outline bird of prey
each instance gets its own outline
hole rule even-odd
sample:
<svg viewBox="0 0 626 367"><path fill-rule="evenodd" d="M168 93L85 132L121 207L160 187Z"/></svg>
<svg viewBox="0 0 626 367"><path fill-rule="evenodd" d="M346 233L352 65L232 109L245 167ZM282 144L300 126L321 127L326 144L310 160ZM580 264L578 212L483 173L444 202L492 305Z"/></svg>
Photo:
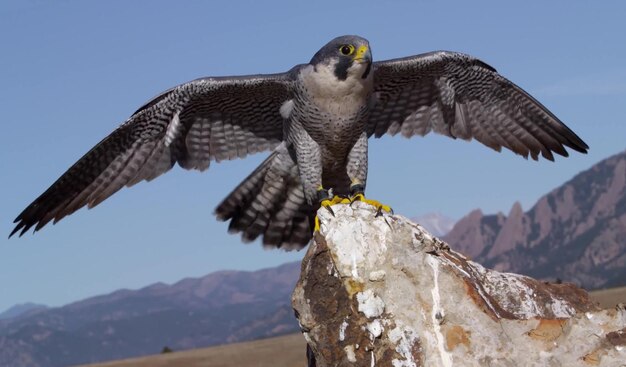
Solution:
<svg viewBox="0 0 626 367"><path fill-rule="evenodd" d="M437 51L403 58L373 62L368 40L357 36L342 36L332 40L320 49L307 64L298 65L281 74L200 78L167 90L140 108L120 126L83 156L16 218L13 232L22 234L33 227L36 232L51 221L56 222L84 206L94 207L123 187L152 180L177 164L186 169L206 170L212 161L230 160L263 151L271 151L269 157L233 190L216 208L217 219L230 220L229 231L242 233L243 241L252 241L260 236L265 246L297 250L307 245L316 227L315 209L362 199L386 211L389 207L365 198L368 161L368 138L386 135L423 136L431 132L466 140L474 139L497 151L504 147L524 157L554 159L553 153L568 157L565 146L585 154L589 146L534 98L498 73L494 68L471 56L457 52Z"/></svg>

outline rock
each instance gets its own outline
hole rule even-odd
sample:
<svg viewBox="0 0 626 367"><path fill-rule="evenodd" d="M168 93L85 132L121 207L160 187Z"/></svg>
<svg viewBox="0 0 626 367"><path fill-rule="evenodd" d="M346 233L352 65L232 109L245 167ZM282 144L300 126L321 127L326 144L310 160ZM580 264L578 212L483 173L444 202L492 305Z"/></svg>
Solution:
<svg viewBox="0 0 626 367"><path fill-rule="evenodd" d="M398 366L622 366L626 360L626 310L622 304L613 309L602 310L592 303L585 291L571 284L549 284L524 276L490 270L470 260L404 217L396 215L375 216L374 207L356 201L353 205L333 205L334 216L324 209L319 211L321 227L303 260L301 276L292 297L292 302L308 345L309 366Z"/></svg>

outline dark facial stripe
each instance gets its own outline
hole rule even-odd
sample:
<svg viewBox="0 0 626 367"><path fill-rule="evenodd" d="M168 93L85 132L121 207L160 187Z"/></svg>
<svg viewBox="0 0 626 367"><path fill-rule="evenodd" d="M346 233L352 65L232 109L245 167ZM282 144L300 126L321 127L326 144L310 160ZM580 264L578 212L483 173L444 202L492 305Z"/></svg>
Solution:
<svg viewBox="0 0 626 367"><path fill-rule="evenodd" d="M342 81L347 79L348 69L351 65L352 67L353 62L352 58L348 57L340 57L339 60L335 66L335 68L334 73L337 78Z"/></svg>

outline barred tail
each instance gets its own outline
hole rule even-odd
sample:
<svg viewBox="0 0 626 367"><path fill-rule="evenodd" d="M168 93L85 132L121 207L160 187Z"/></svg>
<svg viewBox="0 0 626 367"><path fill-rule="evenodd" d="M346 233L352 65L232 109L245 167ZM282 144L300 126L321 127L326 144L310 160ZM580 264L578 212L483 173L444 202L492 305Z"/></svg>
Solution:
<svg viewBox="0 0 626 367"><path fill-rule="evenodd" d="M250 242L262 235L264 246L288 249L300 249L306 246L311 239L315 213L313 207L306 202L297 164L282 143L269 157L219 204L215 211L218 219L223 221L230 220L229 232L234 233L241 232L243 241Z"/></svg>

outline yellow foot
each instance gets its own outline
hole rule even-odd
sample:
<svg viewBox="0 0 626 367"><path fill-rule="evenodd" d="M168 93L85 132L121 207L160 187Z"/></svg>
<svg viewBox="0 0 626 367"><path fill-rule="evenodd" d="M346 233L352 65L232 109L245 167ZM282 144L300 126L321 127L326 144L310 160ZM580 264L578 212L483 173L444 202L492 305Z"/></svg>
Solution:
<svg viewBox="0 0 626 367"><path fill-rule="evenodd" d="M320 221L318 216L316 214L315 219L314 233L315 232L321 231L320 230Z"/></svg>
<svg viewBox="0 0 626 367"><path fill-rule="evenodd" d="M333 215L334 213L331 208L332 205L341 204L350 204L351 200L348 198L336 195L331 199L332 198L322 200L320 203L320 207L323 207L330 211Z"/></svg>
<svg viewBox="0 0 626 367"><path fill-rule="evenodd" d="M351 202L351 200L349 198L336 195L331 199L332 205L339 204L350 204Z"/></svg>
<svg viewBox="0 0 626 367"><path fill-rule="evenodd" d="M366 199L362 193L359 193L351 197L351 202L357 201L361 201L368 204L373 206L377 209L377 213L376 216L378 216L382 214L382 210L388 213L393 214L393 209L389 206L383 204L378 201L370 199Z"/></svg>
<svg viewBox="0 0 626 367"><path fill-rule="evenodd" d="M351 200L348 198L336 195L331 199L332 198L322 200L320 203L320 207L324 207L325 208L334 216L334 212L331 207L332 206L338 204L350 204ZM314 232L319 231L320 227L320 223L319 218L316 214L315 219L315 223Z"/></svg>

